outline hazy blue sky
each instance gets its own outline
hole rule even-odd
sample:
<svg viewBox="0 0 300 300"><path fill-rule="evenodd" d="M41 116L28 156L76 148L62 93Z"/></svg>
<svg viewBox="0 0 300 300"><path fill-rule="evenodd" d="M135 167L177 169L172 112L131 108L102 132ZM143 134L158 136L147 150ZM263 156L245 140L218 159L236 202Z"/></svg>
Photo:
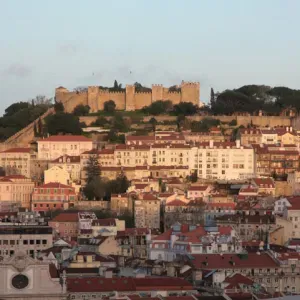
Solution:
<svg viewBox="0 0 300 300"><path fill-rule="evenodd" d="M85 85L111 85L115 79L124 84L138 81L144 84L161 83L169 86L178 83L183 79L189 81L201 81L201 100L208 101L211 86L217 91L249 84L285 85L294 88L300 88L300 1L296 0L123 0L25 0L0 0L0 112L12 102L26 100L38 94L53 95L55 87L62 85L70 89Z"/></svg>

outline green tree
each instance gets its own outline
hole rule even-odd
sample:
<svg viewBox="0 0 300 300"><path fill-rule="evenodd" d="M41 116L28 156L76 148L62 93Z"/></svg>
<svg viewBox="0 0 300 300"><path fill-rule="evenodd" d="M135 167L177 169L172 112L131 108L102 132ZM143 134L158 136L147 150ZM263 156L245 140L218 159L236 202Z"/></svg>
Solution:
<svg viewBox="0 0 300 300"><path fill-rule="evenodd" d="M232 126L236 126L237 125L237 121L238 120L234 119L228 123L230 124L228 125Z"/></svg>
<svg viewBox="0 0 300 300"><path fill-rule="evenodd" d="M210 104L213 105L214 105L215 101L215 95L214 90L215 89L211 88L210 99Z"/></svg>
<svg viewBox="0 0 300 300"><path fill-rule="evenodd" d="M107 100L109 101L105 101L104 104L104 111L112 114L115 112L116 106L115 102L112 100Z"/></svg>
<svg viewBox="0 0 300 300"><path fill-rule="evenodd" d="M37 124L37 128L38 136L42 137L44 134L43 126L41 118L39 118Z"/></svg>
<svg viewBox="0 0 300 300"><path fill-rule="evenodd" d="M79 135L83 132L80 125L79 118L71 114L60 112L53 115L51 115L47 116L45 120L47 131L50 135L64 134L68 134Z"/></svg>
<svg viewBox="0 0 300 300"><path fill-rule="evenodd" d="M125 142L125 135L123 134L119 134L115 131L117 130L111 129L108 133L107 137L109 142L113 143L117 143L124 144Z"/></svg>
<svg viewBox="0 0 300 300"><path fill-rule="evenodd" d="M87 185L83 188L83 192L86 198L87 198L90 200L100 200L104 198L106 194L107 183L103 181L100 177L94 177L91 181L87 183Z"/></svg>
<svg viewBox="0 0 300 300"><path fill-rule="evenodd" d="M95 177L100 177L101 173L100 167L97 155L90 155L86 166L85 169L87 177L87 182L91 182Z"/></svg>
<svg viewBox="0 0 300 300"><path fill-rule="evenodd" d="M153 115L157 115L170 112L173 108L173 106L172 102L168 100L166 101L159 100L154 102L151 105L143 108L143 112L147 114Z"/></svg>
<svg viewBox="0 0 300 300"><path fill-rule="evenodd" d="M62 102L55 102L54 107L56 113L63 112L64 112L64 106Z"/></svg>
<svg viewBox="0 0 300 300"><path fill-rule="evenodd" d="M184 115L181 114L177 116L176 121L177 126L178 130L179 132L182 126L185 121L185 119L186 119Z"/></svg>
<svg viewBox="0 0 300 300"><path fill-rule="evenodd" d="M155 131L157 123L157 121L153 116L149 121L149 122L152 126L152 130Z"/></svg>
<svg viewBox="0 0 300 300"><path fill-rule="evenodd" d="M188 175L188 180L193 183L196 183L198 179L198 175L196 169L189 177Z"/></svg>
<svg viewBox="0 0 300 300"><path fill-rule="evenodd" d="M34 124L34 137L37 137L38 135L37 126L35 122Z"/></svg>
<svg viewBox="0 0 300 300"><path fill-rule="evenodd" d="M78 105L74 108L73 113L76 116L85 116L89 114L90 108L88 105L84 105L80 104L81 105Z"/></svg>
<svg viewBox="0 0 300 300"><path fill-rule="evenodd" d="M90 125L95 126L104 127L106 125L110 124L110 123L106 118L102 116L98 116L95 122L94 122Z"/></svg>
<svg viewBox="0 0 300 300"><path fill-rule="evenodd" d="M117 130L118 131L124 132L128 131L129 127L127 122L125 120L121 114L115 114L113 121L113 129Z"/></svg>
<svg viewBox="0 0 300 300"><path fill-rule="evenodd" d="M180 102L180 103L174 106L174 111L176 115L193 115L197 113L197 106L190 102Z"/></svg>

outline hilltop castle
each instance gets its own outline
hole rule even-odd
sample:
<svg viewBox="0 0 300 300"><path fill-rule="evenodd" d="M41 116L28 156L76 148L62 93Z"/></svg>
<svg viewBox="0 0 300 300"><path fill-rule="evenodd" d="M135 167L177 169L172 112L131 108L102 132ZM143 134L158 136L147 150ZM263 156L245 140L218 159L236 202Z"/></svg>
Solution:
<svg viewBox="0 0 300 300"><path fill-rule="evenodd" d="M133 85L126 85L126 89L115 92L96 86L89 86L86 91L81 92L75 91L70 92L69 90L63 87L57 88L55 93L56 101L63 103L66 111L71 113L78 104L89 105L91 109L90 112L96 112L103 109L104 103L109 100L113 100L115 102L117 110L125 110L130 111L140 109L158 100L170 100L173 104L177 104L181 102L191 102L196 105L200 106L200 83L196 82L186 82L182 81L181 85L171 88L166 88L161 85L152 85L152 88L145 91L136 91L136 87Z"/></svg>

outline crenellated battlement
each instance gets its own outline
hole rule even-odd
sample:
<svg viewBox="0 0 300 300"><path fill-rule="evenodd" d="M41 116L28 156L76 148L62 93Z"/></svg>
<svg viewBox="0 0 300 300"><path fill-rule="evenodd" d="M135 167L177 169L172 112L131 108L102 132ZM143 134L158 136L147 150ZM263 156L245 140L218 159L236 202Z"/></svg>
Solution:
<svg viewBox="0 0 300 300"><path fill-rule="evenodd" d="M141 91L131 84L126 84L124 91L112 91L108 89L105 89L100 86L88 86L87 91L70 91L64 87L58 87L55 91L57 100L63 102L65 104L65 111L72 112L77 105L81 104L90 106L92 112L96 112L103 109L105 102L111 100L115 102L117 110L133 110L140 109L145 106L149 106L152 103L159 100L170 100L173 104L177 104L181 102L191 102L199 106L200 90L200 82L186 82L182 81L180 85L176 85L176 90L165 87L161 84L152 84L151 91Z"/></svg>

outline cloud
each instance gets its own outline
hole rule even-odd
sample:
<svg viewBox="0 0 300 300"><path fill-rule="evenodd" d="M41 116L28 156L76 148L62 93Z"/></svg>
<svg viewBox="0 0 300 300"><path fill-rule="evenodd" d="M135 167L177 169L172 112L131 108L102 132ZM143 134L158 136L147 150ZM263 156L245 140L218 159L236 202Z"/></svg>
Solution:
<svg viewBox="0 0 300 300"><path fill-rule="evenodd" d="M28 77L32 72L32 70L30 67L20 63L15 63L10 65L5 69L3 70L2 75L7 76L12 76L22 78Z"/></svg>

